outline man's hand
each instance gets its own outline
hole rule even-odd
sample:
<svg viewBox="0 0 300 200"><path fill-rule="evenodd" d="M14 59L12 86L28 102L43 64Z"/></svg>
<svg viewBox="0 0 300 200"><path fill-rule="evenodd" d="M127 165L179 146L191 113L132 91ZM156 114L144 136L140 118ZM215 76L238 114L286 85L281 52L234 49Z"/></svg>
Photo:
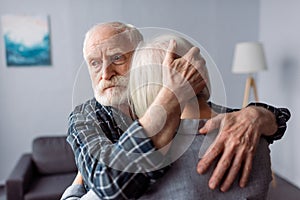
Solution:
<svg viewBox="0 0 300 200"><path fill-rule="evenodd" d="M163 84L175 94L178 99L180 103L187 101L191 98L195 96L203 90L206 85L206 81L205 78L208 77L204 59L201 57L199 47L193 47L184 55L178 55L183 57L179 57L176 54L176 42L173 40L171 40L168 47L165 58L162 64L163 70Z"/></svg>
<svg viewBox="0 0 300 200"><path fill-rule="evenodd" d="M236 178L240 170L242 170L241 178L239 183L240 187L245 187L249 177L252 167L252 162L261 134L270 135L274 134L277 129L276 121L274 115L269 111L263 108L250 106L239 111L231 113L221 114L207 121L204 127L199 130L200 134L205 134L215 129L220 128L219 133L217 137L198 164L197 169L198 173L203 174L212 164L215 159L219 156L221 156L211 177L209 183L209 188L214 189L224 180L220 188L224 193L228 190ZM225 178L224 175L228 170L228 174Z"/></svg>

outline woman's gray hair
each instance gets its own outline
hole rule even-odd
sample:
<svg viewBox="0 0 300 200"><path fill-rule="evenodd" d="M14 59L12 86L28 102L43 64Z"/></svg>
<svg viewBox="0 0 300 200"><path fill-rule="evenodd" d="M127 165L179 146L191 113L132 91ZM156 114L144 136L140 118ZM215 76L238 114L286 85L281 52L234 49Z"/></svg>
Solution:
<svg viewBox="0 0 300 200"><path fill-rule="evenodd" d="M179 57L185 55L194 45L187 40L181 37L174 35L169 35L165 35L159 36L150 41L146 43L142 43L137 47L132 60L129 83L128 90L128 96L129 102L134 112L138 118L143 116L148 107L149 107L156 97L159 91L163 85L163 69L162 65L171 39L175 40L176 44L176 52L173 52ZM210 83L206 67L204 70L204 74L200 74L207 80L207 85L200 94L196 95L208 100L210 96Z"/></svg>

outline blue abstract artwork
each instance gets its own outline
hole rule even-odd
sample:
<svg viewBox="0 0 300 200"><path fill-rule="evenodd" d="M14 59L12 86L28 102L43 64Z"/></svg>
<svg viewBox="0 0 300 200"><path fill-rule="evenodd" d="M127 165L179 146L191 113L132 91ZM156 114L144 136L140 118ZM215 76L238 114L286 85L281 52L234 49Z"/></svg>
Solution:
<svg viewBox="0 0 300 200"><path fill-rule="evenodd" d="M6 58L6 63L8 67L14 66L18 67L27 66L47 66L51 65L50 33L49 28L49 20L47 16L39 16L17 15L6 15L1 17L4 42L5 46Z"/></svg>

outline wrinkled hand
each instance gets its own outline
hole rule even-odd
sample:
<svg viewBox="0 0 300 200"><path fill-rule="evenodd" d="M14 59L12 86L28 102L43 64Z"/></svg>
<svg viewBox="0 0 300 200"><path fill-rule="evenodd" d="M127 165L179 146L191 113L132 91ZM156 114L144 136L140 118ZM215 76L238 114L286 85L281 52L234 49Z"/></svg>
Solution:
<svg viewBox="0 0 300 200"><path fill-rule="evenodd" d="M207 121L204 127L198 131L202 134L206 134L215 129L220 128L219 133L215 140L208 149L203 157L199 162L197 168L198 173L203 174L212 164L215 159L220 155L220 158L209 181L209 188L214 189L224 180L220 188L224 192L228 190L236 178L240 170L242 170L241 178L239 183L240 187L245 187L249 177L252 167L252 161L262 132L274 132L278 129L273 126L275 122L269 122L265 120L266 115L270 115L271 114L257 107L248 107L239 111L231 113L221 114ZM228 174L225 178L224 175L228 170Z"/></svg>
<svg viewBox="0 0 300 200"><path fill-rule="evenodd" d="M193 47L183 56L178 58L178 55L176 55L176 42L173 40L171 40L168 47L166 55L163 62L163 82L166 87L170 89L176 96L179 100L179 102L185 101L190 99L203 90L206 85L206 80L202 77L207 77L207 73L205 65L205 60L201 57L199 48Z"/></svg>

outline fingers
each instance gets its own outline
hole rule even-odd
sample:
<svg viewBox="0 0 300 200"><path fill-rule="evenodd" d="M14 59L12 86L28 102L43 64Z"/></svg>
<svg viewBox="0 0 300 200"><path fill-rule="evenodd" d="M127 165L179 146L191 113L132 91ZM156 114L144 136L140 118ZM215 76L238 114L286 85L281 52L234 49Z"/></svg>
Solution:
<svg viewBox="0 0 300 200"><path fill-rule="evenodd" d="M163 62L163 66L170 66L170 65L176 57L175 50L176 52L176 41L172 39L171 39L169 43L168 49L167 50L166 55Z"/></svg>
<svg viewBox="0 0 300 200"><path fill-rule="evenodd" d="M240 184L239 182L240 187L244 188L246 185L248 181L250 174L250 173L252 169L252 164L254 155L253 154L249 154L251 155L248 155L245 161L244 167L243 169L242 176L240 180Z"/></svg>
<svg viewBox="0 0 300 200"><path fill-rule="evenodd" d="M234 112L234 113L219 115L207 121L203 128L198 131L201 133L208 133L213 130L219 128L219 134L209 151L207 151L202 159L198 162L197 170L200 174L204 173L212 163L213 160L217 158L218 155L222 155L216 166L209 182L209 187L214 190L223 180L223 182L220 188L223 192L227 192L239 175L241 177L239 183L240 187L245 187L249 179L252 167L253 160L260 137L259 128L258 123L251 123L252 116L242 112Z"/></svg>
<svg viewBox="0 0 300 200"><path fill-rule="evenodd" d="M248 135L248 137L245 137L246 144L247 142L248 144L246 149L245 147L246 154L246 158L245 158L243 170L242 175L240 181L240 187L245 187L247 183L252 169L252 165L255 153L259 142L260 136L261 135L257 133L259 132L253 131L251 128L247 130L247 133L254 132L253 136L252 134L252 139L249 138L249 133L244 135ZM249 127L251 127L250 125Z"/></svg>
<svg viewBox="0 0 300 200"><path fill-rule="evenodd" d="M201 74L201 75L203 79L208 79L208 72L206 67L206 63L205 59L201 56L200 51L200 49L196 47L192 47L183 57L184 59L188 61L199 74Z"/></svg>
<svg viewBox="0 0 300 200"><path fill-rule="evenodd" d="M243 159L244 154L242 153L244 152L239 152L235 157L231 167L226 178L222 184L221 188L220 188L222 192L224 192L228 191L235 179L236 179L241 167Z"/></svg>
<svg viewBox="0 0 300 200"><path fill-rule="evenodd" d="M200 49L197 47L193 47L182 57L189 62L191 62L197 58L199 58L200 53Z"/></svg>
<svg viewBox="0 0 300 200"><path fill-rule="evenodd" d="M223 147L222 142L218 142L220 143L213 143L209 149L206 152L203 157L198 163L197 168L197 172L200 174L204 174L207 170L212 164L213 162L217 157L217 156L221 154L223 150Z"/></svg>
<svg viewBox="0 0 300 200"><path fill-rule="evenodd" d="M242 164L244 160L244 154L243 152L239 152L235 157L232 151L226 151L229 153L224 153L213 173L213 174L209 182L209 186L211 189L215 189L221 182L227 170L229 170L229 171L225 179L220 188L222 192L225 192L229 190L234 181L237 177L241 169ZM253 156L249 155L247 155L244 165L242 175L239 184L241 188L245 187L248 181L251 172L253 159ZM231 163L232 159L233 161L231 165Z"/></svg>
<svg viewBox="0 0 300 200"><path fill-rule="evenodd" d="M225 151L219 161L211 177L209 182L209 186L211 189L215 189L220 183L224 176L224 175L230 166L234 155L233 152L233 148L229 150L227 150Z"/></svg>
<svg viewBox="0 0 300 200"><path fill-rule="evenodd" d="M175 40L170 40L166 55L163 62L163 66L166 66L164 78L164 84L168 87L174 92L181 103L183 103L198 94L205 88L208 81L208 76L206 76L205 71L201 69L205 67L205 60L201 57L199 48L193 46L183 57L179 57L176 53L176 44ZM203 79L202 73L205 77Z"/></svg>
<svg viewBox="0 0 300 200"><path fill-rule="evenodd" d="M214 130L220 128L221 123L225 115L224 114L220 114L208 120L205 124L199 131L200 134L205 134Z"/></svg>
<svg viewBox="0 0 300 200"><path fill-rule="evenodd" d="M191 82L190 80L189 84L190 82L193 86L194 90L193 94L195 95L191 97L193 98L196 94L200 93L196 91L201 91L205 88L207 84L207 80L205 79L203 79L201 80L196 81L198 82L194 81L196 82Z"/></svg>
<svg viewBox="0 0 300 200"><path fill-rule="evenodd" d="M182 62L181 67L183 67L184 63L183 65L184 62L191 66L199 72L201 74L207 71L202 69L205 68L205 61L201 55L200 54L200 49L197 47L192 47L186 54L182 56L182 59L186 61ZM176 50L176 46L177 48L176 41L172 39L171 39L167 50L166 55L163 62L163 66L171 66L172 62L177 59ZM205 77L207 76L204 73Z"/></svg>

